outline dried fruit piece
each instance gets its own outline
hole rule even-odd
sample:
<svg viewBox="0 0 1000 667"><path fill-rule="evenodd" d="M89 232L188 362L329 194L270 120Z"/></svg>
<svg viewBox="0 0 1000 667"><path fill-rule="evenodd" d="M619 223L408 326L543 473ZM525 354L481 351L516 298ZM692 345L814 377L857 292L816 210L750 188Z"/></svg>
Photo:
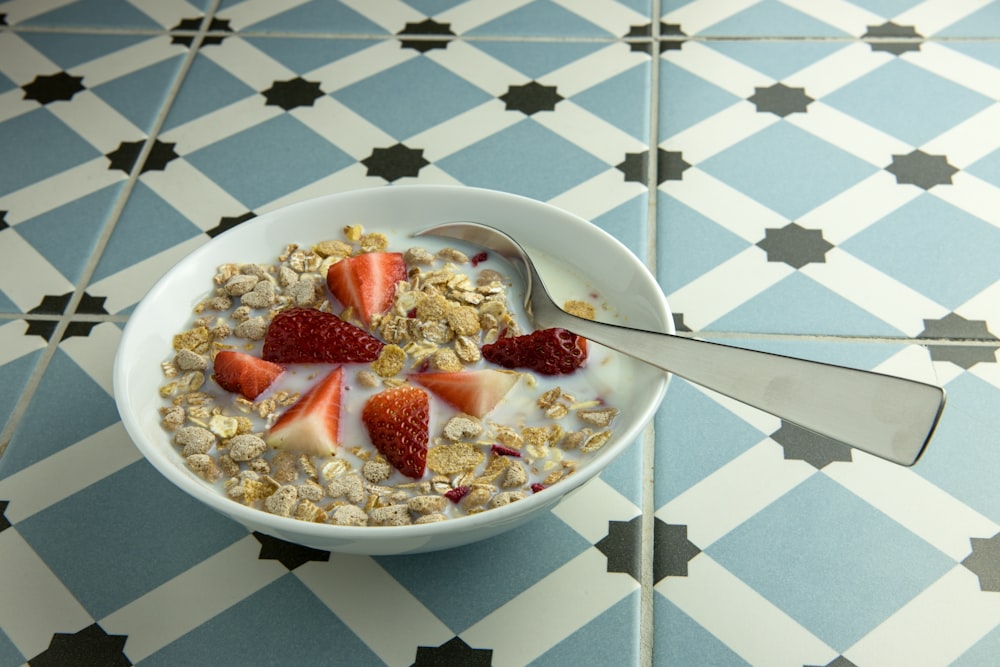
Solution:
<svg viewBox="0 0 1000 667"><path fill-rule="evenodd" d="M378 358L384 344L363 330L329 313L309 308L294 307L277 313L268 327L263 348L263 359L283 363L309 363L322 362L331 363L370 362Z"/></svg>
<svg viewBox="0 0 1000 667"><path fill-rule="evenodd" d="M491 453L498 456L511 456L520 458L522 455L520 451L515 449L496 444L491 445Z"/></svg>
<svg viewBox="0 0 1000 667"><path fill-rule="evenodd" d="M377 393L369 399L362 411L362 419L373 445L395 468L408 477L419 479L425 471L429 433L429 397L423 390L410 386L399 386Z"/></svg>
<svg viewBox="0 0 1000 667"><path fill-rule="evenodd" d="M475 417L482 417L492 411L517 382L519 376L515 373L490 369L464 372L431 372L410 375L411 380L423 386L453 407Z"/></svg>
<svg viewBox="0 0 1000 667"><path fill-rule="evenodd" d="M333 455L339 445L339 428L343 372L342 367L337 367L322 380L308 391L286 411L279 418L270 429L267 442L272 448L290 450L310 455L323 456Z"/></svg>
<svg viewBox="0 0 1000 667"><path fill-rule="evenodd" d="M370 324L373 315L383 313L390 307L397 283L406 280L406 266L402 253L369 252L340 260L329 267L326 278L330 291L345 308L353 308L360 316L366 326Z"/></svg>
<svg viewBox="0 0 1000 667"><path fill-rule="evenodd" d="M527 368L546 375L566 374L571 373L581 366L587 358L586 340L564 329L552 328L535 331L524 335L500 338L496 342L482 346L483 357L506 368Z"/></svg>
<svg viewBox="0 0 1000 667"><path fill-rule="evenodd" d="M216 356L214 362L214 371L213 376L216 382L224 389L231 392L238 393L248 399L254 400L269 387L280 374L284 373L284 368L278 364L246 353L229 350L222 350Z"/></svg>
<svg viewBox="0 0 1000 667"><path fill-rule="evenodd" d="M458 503L462 498L468 494L471 489L471 486L459 486L444 493L443 495L454 503Z"/></svg>

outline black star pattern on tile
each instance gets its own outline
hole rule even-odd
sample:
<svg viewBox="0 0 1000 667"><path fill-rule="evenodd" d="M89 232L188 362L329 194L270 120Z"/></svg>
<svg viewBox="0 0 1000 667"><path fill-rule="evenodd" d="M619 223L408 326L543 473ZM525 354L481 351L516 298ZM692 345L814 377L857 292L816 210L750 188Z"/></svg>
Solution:
<svg viewBox="0 0 1000 667"><path fill-rule="evenodd" d="M10 226L5 219L8 212L9 211L3 210L0 213L0 231L6 229Z"/></svg>
<svg viewBox="0 0 1000 667"><path fill-rule="evenodd" d="M42 338L47 342L51 339L57 325L57 320L24 319L28 326L23 333L26 336L36 335Z"/></svg>
<svg viewBox="0 0 1000 667"><path fill-rule="evenodd" d="M834 247L824 238L821 230L804 228L793 222L780 229L769 228L765 229L765 238L755 245L766 251L768 262L783 262L797 269L802 267L809 263L825 263L825 253Z"/></svg>
<svg viewBox="0 0 1000 667"><path fill-rule="evenodd" d="M671 525L656 518L654 524L653 579L654 584L669 576L688 576L688 563L702 551L687 539L687 525Z"/></svg>
<svg viewBox="0 0 1000 667"><path fill-rule="evenodd" d="M922 37L913 26L908 25L904 26L896 24L890 21L878 26L868 26L867 30L861 39L868 39L870 48L874 51L882 51L892 53L897 56L908 51L920 51Z"/></svg>
<svg viewBox="0 0 1000 667"><path fill-rule="evenodd" d="M266 105L278 106L287 111L298 107L307 106L311 107L316 100L324 95L319 83L307 81L299 76L286 81L274 81L269 89L262 92L266 100Z"/></svg>
<svg viewBox="0 0 1000 667"><path fill-rule="evenodd" d="M693 330L685 324L684 319L684 314L675 312L671 314L674 325L675 331L680 332L690 332Z"/></svg>
<svg viewBox="0 0 1000 667"><path fill-rule="evenodd" d="M673 24L660 22L660 39L659 44L660 48L660 52L672 50L680 50L684 43L686 36L679 24Z"/></svg>
<svg viewBox="0 0 1000 667"><path fill-rule="evenodd" d="M258 560L276 560L280 562L290 571L295 569L305 563L311 561L328 562L331 552L296 544L254 531L253 535L261 545Z"/></svg>
<svg viewBox="0 0 1000 667"><path fill-rule="evenodd" d="M0 13L0 26L4 26L8 25L7 22L5 13Z"/></svg>
<svg viewBox="0 0 1000 667"><path fill-rule="evenodd" d="M641 532L641 515L629 521L609 521L607 535L595 544L596 548L607 557L607 572L624 573L629 574L637 581L641 581L641 565L640 554Z"/></svg>
<svg viewBox="0 0 1000 667"><path fill-rule="evenodd" d="M416 659L412 667L490 667L492 659L492 649L480 649L472 648L457 636L437 647L417 646Z"/></svg>
<svg viewBox="0 0 1000 667"><path fill-rule="evenodd" d="M830 662L823 666L804 666L807 667L857 667L854 663L847 659L842 656L839 656Z"/></svg>
<svg viewBox="0 0 1000 667"><path fill-rule="evenodd" d="M99 321L87 321L73 320L68 323L66 328L60 338L60 342L69 338L76 337L88 337L92 329L100 323Z"/></svg>
<svg viewBox="0 0 1000 667"><path fill-rule="evenodd" d="M6 518L5 513L6 510L9 505L9 501L5 500L0 500L0 533L7 529L11 527L10 521Z"/></svg>
<svg viewBox="0 0 1000 667"><path fill-rule="evenodd" d="M968 320L953 312L937 320L924 320L925 329L918 335L918 338L974 341L998 341L998 345L968 344L955 343L927 345L932 360L951 362L967 370L979 363L996 363L996 352L1000 347L1000 339L989 331L985 320Z"/></svg>
<svg viewBox="0 0 1000 667"><path fill-rule="evenodd" d="M952 176L960 170L952 166L944 155L930 155L918 149L906 155L893 155L892 163L885 169L895 176L898 184L912 184L927 190L937 185L945 185L952 184Z"/></svg>
<svg viewBox="0 0 1000 667"><path fill-rule="evenodd" d="M981 591L1000 592L1000 532L990 538L970 538L972 553L962 561L962 565L977 575L979 579Z"/></svg>
<svg viewBox="0 0 1000 667"><path fill-rule="evenodd" d="M780 428L769 436L784 449L784 460L800 460L808 463L816 468L820 469L833 462L853 462L851 448L844 444L800 427L791 423L782 421Z"/></svg>
<svg viewBox="0 0 1000 667"><path fill-rule="evenodd" d="M615 166L624 174L624 180L627 182L633 182L646 183L648 175L648 152L642 152L638 153L627 153L624 161Z"/></svg>
<svg viewBox="0 0 1000 667"><path fill-rule="evenodd" d="M44 295L38 305L28 311L28 314L40 314L57 315L62 314L72 297L72 291L61 295Z"/></svg>
<svg viewBox="0 0 1000 667"><path fill-rule="evenodd" d="M545 86L535 81L519 86L511 85L505 94L498 98L506 103L506 110L520 111L529 116L540 111L551 111L555 109L556 104L564 99L557 91L556 86Z"/></svg>
<svg viewBox="0 0 1000 667"><path fill-rule="evenodd" d="M31 667L65 667L75 665L84 666L119 667L133 665L123 652L128 635L110 635L96 622L74 634L55 633L45 651L28 661Z"/></svg>
<svg viewBox="0 0 1000 667"><path fill-rule="evenodd" d="M451 29L451 23L440 23L428 18L423 21L406 23L405 28L396 34L400 36L401 48L410 48L422 53L435 49L446 49L451 39L402 39L405 36L441 36L454 37L455 33Z"/></svg>
<svg viewBox="0 0 1000 667"><path fill-rule="evenodd" d="M107 297L99 296L93 296L85 291L74 312L80 314L105 315L109 314L104 306Z"/></svg>
<svg viewBox="0 0 1000 667"><path fill-rule="evenodd" d="M793 113L802 113L807 112L809 104L816 100L806 94L804 88L793 88L779 82L767 87L755 87L755 94L748 98L750 102L754 103L758 112L768 112L773 113L781 117L785 117Z"/></svg>
<svg viewBox="0 0 1000 667"><path fill-rule="evenodd" d="M25 100L33 100L45 105L55 101L67 101L72 99L76 93L83 91L85 87L82 83L83 77L70 76L65 70L51 75L39 75L31 82L22 86Z"/></svg>
<svg viewBox="0 0 1000 667"><path fill-rule="evenodd" d="M681 152L673 151L668 151L660 148L657 154L657 185L661 184L668 180L682 180L684 171L692 166L684 160Z"/></svg>
<svg viewBox="0 0 1000 667"><path fill-rule="evenodd" d="M143 147L144 141L123 142L113 151L105 155L110 161L109 170L119 169L129 175L132 171ZM180 156L174 150L175 143L165 143L156 139L141 169L140 174L149 171L162 171L168 163Z"/></svg>
<svg viewBox="0 0 1000 667"><path fill-rule="evenodd" d="M203 17L183 19L170 30L174 31L198 31L203 21ZM213 18L210 22L208 28L208 32L213 32L232 33L229 19L223 19ZM213 45L220 44L229 34L207 34L203 37L202 45ZM181 44L190 47L194 40L194 35L185 35L172 35L171 43L176 44Z"/></svg>
<svg viewBox="0 0 1000 667"><path fill-rule="evenodd" d="M652 54L653 43L651 39L652 35L652 24L647 23L642 25L632 25L624 37L632 52L643 52L647 54Z"/></svg>
<svg viewBox="0 0 1000 667"><path fill-rule="evenodd" d="M257 216L252 212L247 212L239 216L231 217L223 217L217 226L207 230L205 232L209 237L213 238L234 227Z"/></svg>
<svg viewBox="0 0 1000 667"><path fill-rule="evenodd" d="M413 149L399 143L388 148L374 148L371 155L360 162L367 167L366 175L381 177L390 183L404 177L417 177L422 168L430 164L423 156L423 149Z"/></svg>

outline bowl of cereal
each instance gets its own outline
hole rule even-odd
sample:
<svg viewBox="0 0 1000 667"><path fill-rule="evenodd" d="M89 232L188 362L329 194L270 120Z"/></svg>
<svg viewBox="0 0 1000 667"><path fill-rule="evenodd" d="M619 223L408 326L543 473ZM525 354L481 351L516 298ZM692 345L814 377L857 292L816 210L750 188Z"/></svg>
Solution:
<svg viewBox="0 0 1000 667"><path fill-rule="evenodd" d="M529 250L552 294L574 314L672 334L670 310L654 277L626 247L595 225L555 207L512 194L459 186L394 186L334 194L293 204L242 223L190 253L152 287L128 319L115 359L113 389L123 424L144 457L180 490L248 528L304 545L343 553L402 554L450 548L500 534L541 514L598 474L642 432L665 395L668 374L560 329L534 330L523 308L523 291L516 273L500 256L453 241L412 235L446 221L474 220L509 233Z"/></svg>

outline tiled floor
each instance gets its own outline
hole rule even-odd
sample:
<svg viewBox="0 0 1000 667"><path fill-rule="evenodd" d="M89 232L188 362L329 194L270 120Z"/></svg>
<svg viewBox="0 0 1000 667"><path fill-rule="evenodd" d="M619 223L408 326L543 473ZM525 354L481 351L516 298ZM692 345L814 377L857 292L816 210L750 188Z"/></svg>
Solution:
<svg viewBox="0 0 1000 667"><path fill-rule="evenodd" d="M981 0L377 0L10 0L0 5L0 386L0 665L146 664L555 665L997 665L1000 645L1000 312L1000 3ZM119 423L111 393L111 361L128 313L163 270L225 229L293 201L320 194L393 183L458 183L511 191L555 204L593 221L654 266L682 331L699 337L925 379L947 387L949 406L926 456L909 470L816 438L779 420L675 379L649 432L595 482L541 520L501 538L439 554L368 558L305 549L247 531L189 502L142 460Z"/></svg>

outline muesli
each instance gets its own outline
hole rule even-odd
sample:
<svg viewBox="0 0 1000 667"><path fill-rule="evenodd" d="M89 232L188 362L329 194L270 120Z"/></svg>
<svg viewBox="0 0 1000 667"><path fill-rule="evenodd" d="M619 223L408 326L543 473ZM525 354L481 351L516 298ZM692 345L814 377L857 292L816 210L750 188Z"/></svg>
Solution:
<svg viewBox="0 0 1000 667"><path fill-rule="evenodd" d="M486 252L468 253L450 246L391 248L387 235L354 225L344 228L343 238L285 247L270 264L232 262L217 268L209 294L196 305L189 328L173 336L173 354L162 363L161 420L189 469L235 502L294 519L350 526L394 526L447 520L513 503L571 476L582 460L609 441L619 408L613 405L616 355L562 329L529 331L510 266ZM597 296L590 294L564 304L574 314L594 318Z"/></svg>

